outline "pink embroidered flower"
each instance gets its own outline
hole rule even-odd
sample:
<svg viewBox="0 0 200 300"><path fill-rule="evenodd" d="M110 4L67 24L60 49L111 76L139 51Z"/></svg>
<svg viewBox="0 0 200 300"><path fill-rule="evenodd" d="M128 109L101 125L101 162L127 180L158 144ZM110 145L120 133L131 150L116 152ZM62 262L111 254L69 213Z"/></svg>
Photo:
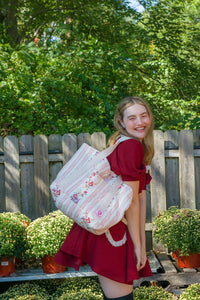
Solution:
<svg viewBox="0 0 200 300"><path fill-rule="evenodd" d="M93 186L93 182L91 182L93 181L89 182L88 186L89 184L89 186Z"/></svg>
<svg viewBox="0 0 200 300"><path fill-rule="evenodd" d="M98 210L96 213L98 217L101 217L103 213L102 210Z"/></svg>
<svg viewBox="0 0 200 300"><path fill-rule="evenodd" d="M56 195L60 195L61 194L61 190L57 190L59 191L56 191Z"/></svg>
<svg viewBox="0 0 200 300"><path fill-rule="evenodd" d="M76 194L74 194L71 198L72 201L76 204L79 202L78 195Z"/></svg>

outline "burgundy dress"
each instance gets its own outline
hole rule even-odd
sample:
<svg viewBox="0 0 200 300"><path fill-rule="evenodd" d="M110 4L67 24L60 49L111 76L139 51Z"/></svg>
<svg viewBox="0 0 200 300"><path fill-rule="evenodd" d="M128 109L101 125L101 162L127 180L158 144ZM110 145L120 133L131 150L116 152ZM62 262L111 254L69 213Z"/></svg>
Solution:
<svg viewBox="0 0 200 300"><path fill-rule="evenodd" d="M138 272L136 266L134 254L133 244L126 225L121 221L109 229L114 241L121 240L126 232L127 238L126 243L121 246L117 247L112 246L105 234L99 235L95 235L84 229L75 223L73 225L63 244L55 257L55 261L59 264L74 268L78 271L80 266L88 264L94 272L118 282L132 285L134 280L144 277L153 276L148 261L143 269ZM139 181L139 192L145 189L151 179L150 175L146 172L146 167L142 163L144 155L144 150L141 143L138 140L130 139L119 144L117 148L108 156L108 160L111 166L111 168L117 175L121 175L124 181Z"/></svg>

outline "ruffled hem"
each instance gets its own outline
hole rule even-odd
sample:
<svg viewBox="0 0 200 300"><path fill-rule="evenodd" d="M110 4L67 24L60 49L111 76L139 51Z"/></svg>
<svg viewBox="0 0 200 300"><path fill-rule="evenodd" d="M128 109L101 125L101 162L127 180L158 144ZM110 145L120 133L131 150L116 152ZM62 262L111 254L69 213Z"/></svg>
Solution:
<svg viewBox="0 0 200 300"><path fill-rule="evenodd" d="M132 285L134 280L144 277L152 276L152 274L148 261L143 269L138 272L136 266L134 255L133 246L127 227L121 222L118 223L110 229L111 234L114 240L120 240L127 229L127 242L123 245L119 247L113 247L109 242L104 234L97 236L87 231L76 224L74 224L65 241L55 257L56 262L62 265L75 268L75 270L79 270L79 267L88 264L94 272L118 282L124 283Z"/></svg>

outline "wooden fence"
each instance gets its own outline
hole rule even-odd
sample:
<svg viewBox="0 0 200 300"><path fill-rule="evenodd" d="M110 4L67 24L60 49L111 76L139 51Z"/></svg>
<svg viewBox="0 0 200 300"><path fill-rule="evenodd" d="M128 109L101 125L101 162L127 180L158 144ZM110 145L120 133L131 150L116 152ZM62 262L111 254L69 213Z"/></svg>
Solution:
<svg viewBox="0 0 200 300"><path fill-rule="evenodd" d="M77 136L73 134L57 135L44 136L44 135L31 136L27 135L21 136L19 139L15 136L0 137L0 211L20 211L32 219L45 215L56 208L50 194L49 186L64 163L68 161L84 141L101 151L106 145L106 136L102 133L93 133L92 135L84 133ZM178 132L173 130L164 132L156 130L154 131L155 149L155 156L152 163L151 170L152 180L147 190L147 219L146 230L151 232L151 226L152 218L171 205L177 205L181 207L187 207L200 209L200 129L193 131L185 130Z"/></svg>

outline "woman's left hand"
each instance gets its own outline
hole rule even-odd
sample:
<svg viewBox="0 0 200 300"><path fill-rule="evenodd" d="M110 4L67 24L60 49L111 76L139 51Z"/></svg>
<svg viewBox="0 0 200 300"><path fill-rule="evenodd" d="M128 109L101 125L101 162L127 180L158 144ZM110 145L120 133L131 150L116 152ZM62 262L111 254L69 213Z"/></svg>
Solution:
<svg viewBox="0 0 200 300"><path fill-rule="evenodd" d="M141 247L141 265L140 269L144 268L144 267L146 264L147 258L146 254L146 250L145 247Z"/></svg>

